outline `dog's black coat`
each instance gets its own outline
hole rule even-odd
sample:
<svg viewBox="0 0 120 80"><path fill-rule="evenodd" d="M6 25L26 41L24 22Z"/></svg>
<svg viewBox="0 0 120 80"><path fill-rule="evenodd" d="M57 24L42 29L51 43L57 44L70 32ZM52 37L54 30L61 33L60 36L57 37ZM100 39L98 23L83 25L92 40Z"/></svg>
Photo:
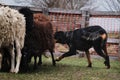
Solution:
<svg viewBox="0 0 120 80"><path fill-rule="evenodd" d="M69 31L63 32L64 31L59 31L55 33L54 38L55 38L57 43L65 44L69 44L68 45L70 48L70 50L66 53L59 57L59 58L63 59L62 58L69 56L74 55L76 54L76 50L85 51L89 62L89 65L87 66L91 67L91 64L89 50L92 46L93 47L97 53L99 55L105 59L105 62L104 62L108 69L109 67L110 69L109 57L107 53L106 46L107 38L107 34L106 32L102 27L98 26L89 26L89 27L78 29L77 29L73 31ZM105 39L102 38L103 33L105 35L106 35Z"/></svg>

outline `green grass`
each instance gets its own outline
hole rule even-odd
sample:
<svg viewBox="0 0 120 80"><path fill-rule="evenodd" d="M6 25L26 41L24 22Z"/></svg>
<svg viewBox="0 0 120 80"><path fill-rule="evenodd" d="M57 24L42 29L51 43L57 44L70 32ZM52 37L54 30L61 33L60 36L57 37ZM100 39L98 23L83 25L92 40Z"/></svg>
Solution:
<svg viewBox="0 0 120 80"><path fill-rule="evenodd" d="M34 71L32 70L28 72L26 73L20 73L16 74L4 72L0 72L0 80L120 80L120 61L114 60L109 61L111 62L111 67L110 69L106 69L103 63L105 61L102 59L92 59L93 64L93 68L87 68L86 65L87 67L87 62L86 58L80 58L72 57L68 57L70 58L66 58L59 62L57 62L57 66L55 67L54 68L51 64L51 59L48 59L44 58L43 61L43 65L36 70ZM32 65L31 68L32 69Z"/></svg>

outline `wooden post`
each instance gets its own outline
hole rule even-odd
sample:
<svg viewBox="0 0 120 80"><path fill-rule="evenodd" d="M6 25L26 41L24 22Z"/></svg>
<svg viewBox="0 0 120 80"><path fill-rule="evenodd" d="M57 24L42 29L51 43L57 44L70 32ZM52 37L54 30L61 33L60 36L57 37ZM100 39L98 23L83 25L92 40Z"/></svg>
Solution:
<svg viewBox="0 0 120 80"><path fill-rule="evenodd" d="M119 42L118 51L118 56L120 61L120 28L119 30L119 34L118 32L119 36Z"/></svg>
<svg viewBox="0 0 120 80"><path fill-rule="evenodd" d="M89 11L86 11L86 20L85 25L86 27L89 26L89 25L90 13Z"/></svg>
<svg viewBox="0 0 120 80"><path fill-rule="evenodd" d="M82 11L82 19L81 28L87 27L89 25L89 21L90 15L89 11Z"/></svg>
<svg viewBox="0 0 120 80"><path fill-rule="evenodd" d="M81 24L81 28L84 28L85 26L85 21L86 15L85 11L82 11L82 19Z"/></svg>
<svg viewBox="0 0 120 80"><path fill-rule="evenodd" d="M42 8L43 15L44 14L48 16L49 14L49 9L47 8Z"/></svg>
<svg viewBox="0 0 120 80"><path fill-rule="evenodd" d="M82 11L82 19L81 24L81 28L84 28L88 26L89 25L89 21L90 15L89 11ZM79 57L84 57L84 55L85 57L84 52L80 52ZM79 52L78 51L78 53L79 53Z"/></svg>

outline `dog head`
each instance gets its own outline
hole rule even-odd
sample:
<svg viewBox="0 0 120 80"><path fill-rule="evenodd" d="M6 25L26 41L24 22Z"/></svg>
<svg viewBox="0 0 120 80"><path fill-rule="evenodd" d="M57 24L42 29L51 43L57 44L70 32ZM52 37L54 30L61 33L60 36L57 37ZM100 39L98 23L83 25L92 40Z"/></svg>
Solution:
<svg viewBox="0 0 120 80"><path fill-rule="evenodd" d="M54 38L56 41L56 43L66 44L66 39L65 32L61 31L59 31L54 34Z"/></svg>

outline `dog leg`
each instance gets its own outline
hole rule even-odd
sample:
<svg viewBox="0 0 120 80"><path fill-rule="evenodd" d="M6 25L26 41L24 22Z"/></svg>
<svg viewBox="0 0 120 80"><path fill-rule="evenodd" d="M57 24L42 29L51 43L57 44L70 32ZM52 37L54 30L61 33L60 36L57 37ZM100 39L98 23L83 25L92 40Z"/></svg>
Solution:
<svg viewBox="0 0 120 80"><path fill-rule="evenodd" d="M89 51L86 51L86 55L88 62L88 66L86 67L92 67L92 64Z"/></svg>

